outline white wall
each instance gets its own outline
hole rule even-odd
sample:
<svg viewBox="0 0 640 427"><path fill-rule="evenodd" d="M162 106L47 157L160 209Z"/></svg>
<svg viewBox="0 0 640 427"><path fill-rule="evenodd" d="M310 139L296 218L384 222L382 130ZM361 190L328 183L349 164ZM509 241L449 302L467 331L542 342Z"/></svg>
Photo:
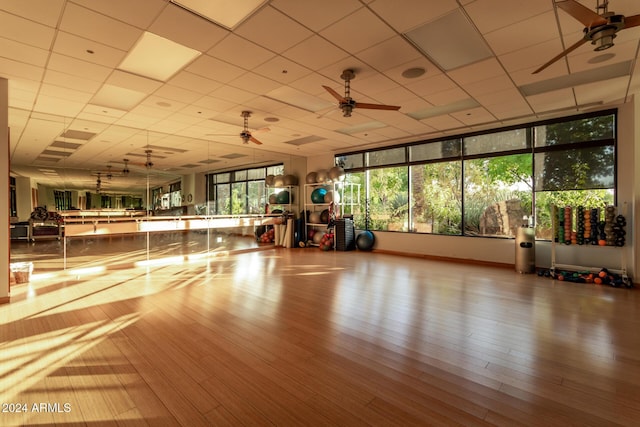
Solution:
<svg viewBox="0 0 640 427"><path fill-rule="evenodd" d="M635 108L635 101L619 106L618 127L618 202L620 206L626 205L628 222L627 231L627 245L623 248L556 245L557 252L556 263L595 267L619 268L625 263L630 275L635 279L635 272L640 272L638 243L639 239L638 227L633 228L633 223L640 220L640 156L636 141L640 140L640 132L635 125L636 120L640 120L640 108ZM374 249L399 253L442 257L512 265L515 264L515 241L511 239L485 238L375 231L376 243ZM536 242L536 265L540 267L551 267L551 242ZM333 155L310 157L307 162L309 171L330 168L333 164Z"/></svg>
<svg viewBox="0 0 640 427"><path fill-rule="evenodd" d="M0 200L4 200L3 206L9 201L10 175L10 151L9 138L8 115L8 80L0 77L0 150L6 154L0 155L0 174L2 183L0 186ZM7 237L1 241L0 248L0 272L5 272L0 274L0 303L5 303L9 302L10 296L10 274L9 270L10 248L10 240L9 235L10 220L9 209L6 207L0 210L0 222L4 228Z"/></svg>

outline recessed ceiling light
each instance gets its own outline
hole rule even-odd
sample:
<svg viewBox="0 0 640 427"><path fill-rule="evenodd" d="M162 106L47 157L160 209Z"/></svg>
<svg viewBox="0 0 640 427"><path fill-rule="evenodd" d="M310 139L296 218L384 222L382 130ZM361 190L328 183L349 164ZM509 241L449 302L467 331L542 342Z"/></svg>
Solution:
<svg viewBox="0 0 640 427"><path fill-rule="evenodd" d="M136 44L129 52L117 69L161 81L166 81L202 53L200 52L149 32L144 32Z"/></svg>
<svg viewBox="0 0 640 427"><path fill-rule="evenodd" d="M263 120L266 122L278 122L279 120L278 118L274 117L267 117Z"/></svg>
<svg viewBox="0 0 640 427"><path fill-rule="evenodd" d="M412 68L409 68L402 72L402 76L406 78L410 78L410 79L419 77L423 75L426 71L424 68L420 67L416 67Z"/></svg>
<svg viewBox="0 0 640 427"><path fill-rule="evenodd" d="M168 102L164 101L160 101L156 103L158 106L163 107L169 107L172 105Z"/></svg>

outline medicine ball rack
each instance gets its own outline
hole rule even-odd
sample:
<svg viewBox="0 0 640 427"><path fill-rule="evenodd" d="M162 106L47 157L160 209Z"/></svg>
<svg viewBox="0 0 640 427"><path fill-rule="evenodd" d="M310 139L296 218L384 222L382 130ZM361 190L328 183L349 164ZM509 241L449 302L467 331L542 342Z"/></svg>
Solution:
<svg viewBox="0 0 640 427"><path fill-rule="evenodd" d="M624 284L628 287L631 283L627 271L625 252L620 249L625 246L625 237L627 225L627 206L626 201L620 210L615 206L608 206L604 208L589 209L579 206L575 208L552 206L551 212L552 224L551 253L551 266L550 271L551 277L556 277L556 270L586 271L595 272L602 270L602 266L598 267L557 263L557 245L574 246L582 246L613 247L620 251L620 262L618 268L607 268L607 270L620 275Z"/></svg>

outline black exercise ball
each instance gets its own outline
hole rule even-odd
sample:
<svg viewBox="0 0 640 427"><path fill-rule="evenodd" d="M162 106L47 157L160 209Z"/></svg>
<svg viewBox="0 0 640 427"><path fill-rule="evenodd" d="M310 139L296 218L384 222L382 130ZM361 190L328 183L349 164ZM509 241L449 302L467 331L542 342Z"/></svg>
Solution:
<svg viewBox="0 0 640 427"><path fill-rule="evenodd" d="M368 251L372 250L375 242L375 236L371 231L367 230L358 234L356 241L356 247L360 250L364 251Z"/></svg>

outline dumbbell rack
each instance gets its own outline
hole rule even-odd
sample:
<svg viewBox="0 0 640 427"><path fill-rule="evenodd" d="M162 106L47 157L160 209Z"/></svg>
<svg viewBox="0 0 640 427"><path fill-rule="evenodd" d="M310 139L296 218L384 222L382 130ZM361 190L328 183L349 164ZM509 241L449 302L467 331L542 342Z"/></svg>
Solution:
<svg viewBox="0 0 640 427"><path fill-rule="evenodd" d="M584 266L568 264L556 263L557 258L556 247L557 243L556 238L559 226L558 222L557 215L554 215L556 209L561 210L560 206L552 209L552 228L551 251L551 267L550 269L551 277L555 277L556 269L564 270L598 272L603 267ZM620 268L607 268L610 272L618 274L621 276L625 285L629 285L630 281L628 276L625 255L623 251L620 251ZM627 207L626 202L623 205L621 213L626 219L627 213ZM616 208L615 208L616 212L621 212ZM570 245L573 246L574 242ZM615 248L620 249L620 247Z"/></svg>

